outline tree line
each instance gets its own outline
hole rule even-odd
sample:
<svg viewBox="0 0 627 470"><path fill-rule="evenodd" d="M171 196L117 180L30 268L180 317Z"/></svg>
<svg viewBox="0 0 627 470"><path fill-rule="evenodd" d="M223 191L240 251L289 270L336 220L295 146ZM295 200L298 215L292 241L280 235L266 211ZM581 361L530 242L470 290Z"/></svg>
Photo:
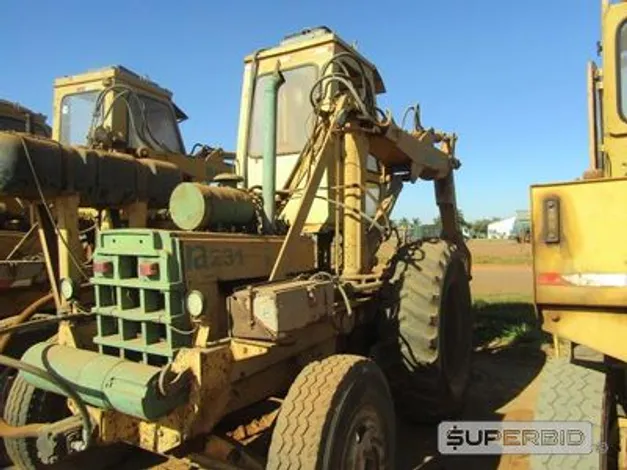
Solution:
<svg viewBox="0 0 627 470"><path fill-rule="evenodd" d="M419 230L427 228L434 231L438 231L441 230L442 225L440 216L436 216L431 223L423 223L420 218L414 218L410 219L405 217L399 219L395 222L398 227L409 232L418 232ZM470 222L466 220L461 210L458 210L458 219L462 228L468 229L472 236L487 236L488 225L493 222L501 219L498 217L491 217L478 219Z"/></svg>

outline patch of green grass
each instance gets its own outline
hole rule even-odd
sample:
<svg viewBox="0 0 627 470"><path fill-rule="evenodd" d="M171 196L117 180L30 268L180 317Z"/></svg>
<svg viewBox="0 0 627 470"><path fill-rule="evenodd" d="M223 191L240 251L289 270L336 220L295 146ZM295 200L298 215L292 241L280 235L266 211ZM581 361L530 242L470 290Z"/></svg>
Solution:
<svg viewBox="0 0 627 470"><path fill-rule="evenodd" d="M531 294L498 293L500 294L480 294L473 297L473 303L480 307L489 304L516 304L520 303L527 304L533 309L533 298Z"/></svg>
<svg viewBox="0 0 627 470"><path fill-rule="evenodd" d="M473 256L472 260L473 264L478 264L523 265L532 265L532 260L531 255L527 254L518 254L510 256L497 255L485 254L478 254Z"/></svg>
<svg viewBox="0 0 627 470"><path fill-rule="evenodd" d="M541 330L530 297L522 296L502 296L501 298L483 299L476 300L473 305L475 315L474 344L475 348L480 350L485 349L508 347L519 345L539 346L550 341L550 336Z"/></svg>

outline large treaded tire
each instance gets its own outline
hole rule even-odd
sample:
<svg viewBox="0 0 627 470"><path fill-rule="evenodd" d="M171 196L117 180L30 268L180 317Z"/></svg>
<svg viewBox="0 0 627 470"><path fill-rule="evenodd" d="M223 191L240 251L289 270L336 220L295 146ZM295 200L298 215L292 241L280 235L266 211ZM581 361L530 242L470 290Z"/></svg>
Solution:
<svg viewBox="0 0 627 470"><path fill-rule="evenodd" d="M48 340L56 334L58 325L54 324L49 327L30 331L15 332L10 340L4 353L10 357L19 359L29 347L38 342L44 341ZM17 371L0 365L0 415L4 416L6 403L15 378L17 375ZM2 444L0 444L0 468L4 468L4 466L10 466L11 462L5 445L6 441L4 439ZM14 324L16 317L8 317L0 320L0 329L8 327ZM41 314L37 313L29 320L41 320L52 317L50 314Z"/></svg>
<svg viewBox="0 0 627 470"><path fill-rule="evenodd" d="M267 470L332 470L344 468L356 468L349 457L360 445L367 446L372 442L380 442L377 453L380 466L368 467L383 470L393 470L395 466L395 417L392 399L385 377L376 364L365 357L349 355L335 355L320 361L312 362L304 368L291 386L279 412L273 432L268 455Z"/></svg>
<svg viewBox="0 0 627 470"><path fill-rule="evenodd" d="M65 397L38 389L26 382L20 374L14 380L5 405L4 416L6 422L14 426L20 426L25 424L37 422L42 423L58 421L70 415ZM47 469L51 466L44 464L38 456L35 438L10 439L4 439L6 449L10 459L19 469L30 470Z"/></svg>
<svg viewBox="0 0 627 470"><path fill-rule="evenodd" d="M534 414L534 421L590 421L593 425L593 445L601 442L604 411L604 398L606 382L606 376L604 372L574 364L565 358L548 358L540 376L540 386ZM603 469L603 454L594 449L591 454L579 455L530 455L530 470L559 470L563 469L582 470L598 470Z"/></svg>
<svg viewBox="0 0 627 470"><path fill-rule="evenodd" d="M441 240L419 242L401 247L392 260L392 274L384 296L385 309L380 326L380 338L370 353L387 375L398 408L408 421L432 423L455 417L462 411L471 373L473 315L470 289L465 257L454 244Z"/></svg>

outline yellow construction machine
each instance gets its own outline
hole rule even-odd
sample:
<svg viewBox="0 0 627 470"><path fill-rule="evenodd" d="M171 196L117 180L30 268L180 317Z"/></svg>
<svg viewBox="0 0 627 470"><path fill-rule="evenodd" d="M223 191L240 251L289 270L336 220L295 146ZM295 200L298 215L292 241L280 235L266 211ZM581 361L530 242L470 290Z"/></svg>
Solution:
<svg viewBox="0 0 627 470"><path fill-rule="evenodd" d="M554 335L556 355L548 360L541 382L536 415L537 420L580 420L593 422L595 451L586 455L532 456L532 467L540 469L567 468L606 469L627 468L626 373L627 355L627 250L621 249L621 235L627 227L627 213L622 200L627 198L627 2L610 2L603 0L601 13L602 35L597 47L603 68L590 61L588 68L589 167L579 180L537 185L531 187L533 263L535 302L544 330Z"/></svg>
<svg viewBox="0 0 627 470"><path fill-rule="evenodd" d="M396 407L408 419L434 422L458 414L463 406L470 376L472 318L469 282L472 263L458 223L454 173L461 165L455 154L456 136L414 123L411 129L402 128L376 105L385 88L377 67L325 26L289 35L275 47L259 50L245 59L235 174L208 182L179 181L169 195L167 221L160 228L112 227L97 231L91 277L83 280L79 246L59 246L60 297L55 338L29 346L19 360L0 355L0 363L21 371L11 386L0 431L16 466L29 469L67 462L87 449L122 442L164 455L188 468L290 469L395 468ZM72 128L59 136L61 144L40 145L32 139L14 140L11 148L0 146L0 162L18 155L34 164L18 176L0 180L0 193L25 197L36 205L44 192L61 214L52 233L68 233L67 223L91 189L73 177L65 175L67 192L58 191L56 180L46 174L52 154L72 176L87 171L85 155L67 147ZM404 185L421 180L433 181L443 229L440 237L403 244L388 218ZM100 165L117 168L116 133L96 128L89 136L106 147L96 150ZM269 451L256 455L250 447L252 429L269 416L272 423ZM63 118L79 109L85 95L71 95L55 109ZM179 143L174 133L151 136L147 131L142 137L174 150ZM114 184L100 179L111 191L127 188L119 177ZM56 398L47 403L30 398L46 392ZM104 98L103 118L116 96ZM280 402L280 407L267 415L268 404ZM92 297L79 295L86 284ZM100 91L90 96L98 107ZM37 326L25 323L13 332Z"/></svg>
<svg viewBox="0 0 627 470"><path fill-rule="evenodd" d="M174 227L166 218L170 192L178 184L185 181L211 182L216 177L228 180L233 171L233 155L202 144L196 144L189 155L185 149L178 124L188 117L173 102L171 92L123 67L115 66L57 79L54 85L53 128L45 128L41 117L0 102L0 111L6 111L7 120L0 118L0 184L5 201L19 201L19 208L27 223L22 231L4 232L7 248L0 261L0 327L16 327L29 320L50 320L61 307L62 299L59 289L59 273L70 270L85 283L91 274L93 249L98 230L108 227ZM0 336L0 351L18 358L29 345L53 335L56 329L55 325L45 324L36 331L18 332ZM15 369L3 367L0 377L0 409L4 409L5 399L15 374ZM39 393L34 399L47 400L51 394Z"/></svg>

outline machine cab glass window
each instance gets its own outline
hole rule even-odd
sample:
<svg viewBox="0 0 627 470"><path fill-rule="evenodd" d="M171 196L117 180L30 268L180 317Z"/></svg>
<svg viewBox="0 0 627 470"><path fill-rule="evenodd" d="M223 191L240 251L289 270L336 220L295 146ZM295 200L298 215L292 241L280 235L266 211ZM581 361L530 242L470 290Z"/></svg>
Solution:
<svg viewBox="0 0 627 470"><path fill-rule="evenodd" d="M60 139L61 143L69 145L86 145L88 134L93 117L95 105L98 97L99 91L91 91L64 96L61 102Z"/></svg>
<svg viewBox="0 0 627 470"><path fill-rule="evenodd" d="M131 148L146 146L155 150L166 152L184 153L182 140L178 131L178 127L174 111L167 103L148 96L136 93L132 95L119 93L114 100L116 104L124 101L126 105L128 143ZM86 145L89 131L92 124L99 124L112 113L107 109L103 110L94 117L94 110L101 90L73 94L63 97L61 104L61 116L60 137L61 143L72 145Z"/></svg>
<svg viewBox="0 0 627 470"><path fill-rule="evenodd" d="M279 88L277 110L277 155L283 155L299 153L302 149L314 125L313 116L309 95L317 76L317 67L310 65L287 70L282 72L286 82ZM271 75L267 74L259 77L255 86L250 143L250 156L260 157L263 153L264 139L264 126L265 120L263 115L265 104L264 96L266 87Z"/></svg>
<svg viewBox="0 0 627 470"><path fill-rule="evenodd" d="M620 115L622 116L623 120L627 120L627 21L623 22L618 31L618 61L617 68L618 72L619 106Z"/></svg>
<svg viewBox="0 0 627 470"><path fill-rule="evenodd" d="M184 153L182 144L173 110L166 103L144 95L136 95L137 99L131 100L132 118L129 123L129 129L134 129L130 133L130 139L131 147L138 147L142 145L148 145L156 150L159 150L176 153Z"/></svg>

